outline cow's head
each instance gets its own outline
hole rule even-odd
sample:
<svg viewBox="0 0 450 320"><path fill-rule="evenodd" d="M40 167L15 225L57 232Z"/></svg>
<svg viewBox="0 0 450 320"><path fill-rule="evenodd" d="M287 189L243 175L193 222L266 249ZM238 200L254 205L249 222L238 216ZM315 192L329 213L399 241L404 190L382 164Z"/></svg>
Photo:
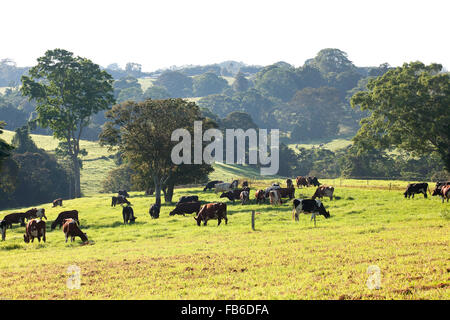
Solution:
<svg viewBox="0 0 450 320"><path fill-rule="evenodd" d="M26 234L24 234L24 241L25 243L29 243L30 239L30 237Z"/></svg>
<svg viewBox="0 0 450 320"><path fill-rule="evenodd" d="M201 224L201 219L202 221L201 216L200 214L196 217L195 215L194 218L195 219L198 226L202 225Z"/></svg>
<svg viewBox="0 0 450 320"><path fill-rule="evenodd" d="M440 195L441 191L441 189L437 187L436 187L433 192L432 195L433 196Z"/></svg>
<svg viewBox="0 0 450 320"><path fill-rule="evenodd" d="M170 212L169 215L170 216L174 216L175 214L175 210L174 210Z"/></svg>
<svg viewBox="0 0 450 320"><path fill-rule="evenodd" d="M220 198L228 198L230 200L234 199L233 198L233 193L230 191L226 192L225 192L221 194Z"/></svg>

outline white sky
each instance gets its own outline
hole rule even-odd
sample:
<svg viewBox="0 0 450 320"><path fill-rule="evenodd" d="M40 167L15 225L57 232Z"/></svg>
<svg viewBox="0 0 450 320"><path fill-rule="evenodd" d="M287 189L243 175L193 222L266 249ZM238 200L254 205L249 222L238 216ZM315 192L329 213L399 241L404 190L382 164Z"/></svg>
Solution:
<svg viewBox="0 0 450 320"><path fill-rule="evenodd" d="M192 0L179 1L171 0L111 0L107 1L93 0L7 0L0 3L0 59L11 58L20 66L31 66L36 64L36 59L50 49L63 48L103 66L116 62L123 68L128 61L142 64L143 71L150 71L175 65L194 64L207 64L231 60L243 61L248 64L266 65L279 61L284 61L300 67L306 59L314 57L322 48L337 48L343 50L357 66L375 66L387 62L394 67L417 59L425 63L438 62L450 70L450 0L393 0L359 1L341 0L337 1L313 0L308 1Z"/></svg>

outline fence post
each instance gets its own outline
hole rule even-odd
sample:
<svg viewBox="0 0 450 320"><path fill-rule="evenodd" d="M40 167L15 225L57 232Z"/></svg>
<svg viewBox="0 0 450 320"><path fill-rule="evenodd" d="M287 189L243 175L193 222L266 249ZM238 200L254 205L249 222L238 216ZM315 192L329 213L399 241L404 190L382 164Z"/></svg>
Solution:
<svg viewBox="0 0 450 320"><path fill-rule="evenodd" d="M251 219L252 230L255 231L255 210L252 210L252 214Z"/></svg>

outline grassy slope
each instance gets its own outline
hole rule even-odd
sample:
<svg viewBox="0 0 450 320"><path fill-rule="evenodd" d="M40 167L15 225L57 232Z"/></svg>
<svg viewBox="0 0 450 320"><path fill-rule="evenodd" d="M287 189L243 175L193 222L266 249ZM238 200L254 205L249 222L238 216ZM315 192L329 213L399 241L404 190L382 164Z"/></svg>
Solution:
<svg viewBox="0 0 450 320"><path fill-rule="evenodd" d="M244 205L228 203L229 223L218 227L216 221L210 221L207 226L197 227L191 215L171 217L167 214L175 205L163 205L160 219L152 220L148 214L149 204L154 202L154 197L146 197L141 193L133 193L131 199L137 219L136 225L122 225L121 220L121 207L110 208L110 195L97 195L87 198L65 201L64 208L51 209L49 204L43 204L50 222L61 210L77 209L80 213L82 228L94 244L80 247L80 240L66 244L61 230L48 232L46 244L25 244L22 237L23 227L16 226L7 232L7 240L0 243L0 297L10 299L130 299L392 299L449 299L449 206L436 199L423 199L405 200L399 191L346 188L336 188L337 200L323 202L332 215L331 219L318 218L316 229L308 216L302 215L299 223L291 220L291 201L275 208L269 205ZM67 266L77 264L81 269L81 290L66 289ZM377 265L381 270L381 290L371 290L366 287L367 269L371 265ZM202 201L224 200L212 192L202 193L199 188L176 189L175 199L185 194L199 194ZM261 212L256 217L256 232L250 229L250 210ZM311 196L315 188L296 190L296 197ZM258 186L252 185L251 199L255 188L267 185L268 181Z"/></svg>

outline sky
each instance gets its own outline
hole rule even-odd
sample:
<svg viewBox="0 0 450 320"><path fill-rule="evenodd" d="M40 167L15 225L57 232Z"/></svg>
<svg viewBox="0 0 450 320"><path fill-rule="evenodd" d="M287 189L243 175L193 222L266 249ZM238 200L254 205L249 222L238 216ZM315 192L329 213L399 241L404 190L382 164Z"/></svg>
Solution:
<svg viewBox="0 0 450 320"><path fill-rule="evenodd" d="M324 48L337 48L347 53L350 60L357 66L377 66L386 62L393 66L399 66L404 63L418 60L428 64L436 61L450 71L450 0L392 0L360 1L346 0L332 1L320 0L298 1L276 0L271 1L231 0L163 0L111 0L107 1L93 0L9 0L1 2L0 17L0 59L9 58L14 60L18 66L31 66L48 50L58 48L65 49L105 67L113 62L124 68L127 61L142 64L142 70L148 72L176 65L202 65L231 60L241 61L251 65L267 65L284 60L298 68Z"/></svg>

